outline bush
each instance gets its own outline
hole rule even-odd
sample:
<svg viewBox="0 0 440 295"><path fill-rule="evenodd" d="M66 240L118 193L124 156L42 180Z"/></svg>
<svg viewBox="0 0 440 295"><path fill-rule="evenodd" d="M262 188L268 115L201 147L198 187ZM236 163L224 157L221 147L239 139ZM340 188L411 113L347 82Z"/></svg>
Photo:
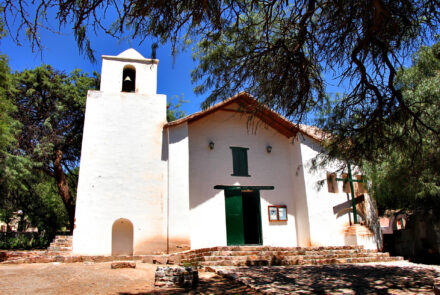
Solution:
<svg viewBox="0 0 440 295"><path fill-rule="evenodd" d="M42 233L34 232L9 232L5 233L0 233L0 249L15 250L44 249L48 247L53 238L53 234Z"/></svg>

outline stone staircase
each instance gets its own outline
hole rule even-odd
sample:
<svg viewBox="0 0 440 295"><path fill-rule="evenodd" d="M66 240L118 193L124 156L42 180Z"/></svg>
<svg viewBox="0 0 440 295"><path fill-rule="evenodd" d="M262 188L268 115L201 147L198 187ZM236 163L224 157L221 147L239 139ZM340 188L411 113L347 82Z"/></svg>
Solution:
<svg viewBox="0 0 440 295"><path fill-rule="evenodd" d="M196 265L203 267L216 266L249 266L292 265L312 265L333 264L354 263L377 262L396 261L403 260L403 257L391 257L388 253L384 253L373 250L369 250L365 249L361 246L319 247L279 247L257 246L232 246L228 247L217 247L193 250L174 255L180 255L179 259L183 265L187 264Z"/></svg>
<svg viewBox="0 0 440 295"><path fill-rule="evenodd" d="M48 253L55 254L70 254L72 250L72 236L62 235L56 235L53 241L47 249Z"/></svg>
<svg viewBox="0 0 440 295"><path fill-rule="evenodd" d="M260 246L224 246L191 250L171 254L155 255L109 256L95 256L71 255L71 237L57 236L48 249L40 251L0 251L0 264L7 264L63 262L61 263L88 262L133 261L141 261L147 263L193 265L208 268L214 266L271 266L294 265L312 265L379 262L396 261L403 260L403 257L391 257L389 254L366 249L361 246L315 247L282 247Z"/></svg>

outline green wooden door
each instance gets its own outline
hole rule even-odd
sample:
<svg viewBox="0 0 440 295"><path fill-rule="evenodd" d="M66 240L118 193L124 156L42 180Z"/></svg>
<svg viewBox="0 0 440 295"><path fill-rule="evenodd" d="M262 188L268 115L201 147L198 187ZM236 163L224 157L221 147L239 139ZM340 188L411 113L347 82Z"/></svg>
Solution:
<svg viewBox="0 0 440 295"><path fill-rule="evenodd" d="M231 190L225 189L225 201L226 221L227 241L227 245L242 245L245 243L244 234L243 211L241 190Z"/></svg>

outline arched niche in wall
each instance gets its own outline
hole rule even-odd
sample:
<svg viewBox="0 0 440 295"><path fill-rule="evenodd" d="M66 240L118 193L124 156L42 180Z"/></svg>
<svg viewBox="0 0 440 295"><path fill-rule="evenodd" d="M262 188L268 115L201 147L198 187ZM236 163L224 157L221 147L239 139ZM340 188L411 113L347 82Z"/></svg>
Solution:
<svg viewBox="0 0 440 295"><path fill-rule="evenodd" d="M122 92L135 92L136 80L136 70L134 66L130 65L126 65L123 69L122 82Z"/></svg>
<svg viewBox="0 0 440 295"><path fill-rule="evenodd" d="M113 224L112 229L112 255L133 255L133 225L131 221L127 219L121 218L116 220Z"/></svg>

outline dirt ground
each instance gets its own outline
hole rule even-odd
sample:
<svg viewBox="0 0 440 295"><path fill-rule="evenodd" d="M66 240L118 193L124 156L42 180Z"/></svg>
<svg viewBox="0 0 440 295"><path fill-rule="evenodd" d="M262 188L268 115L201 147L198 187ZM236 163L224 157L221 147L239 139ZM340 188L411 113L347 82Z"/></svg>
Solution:
<svg viewBox="0 0 440 295"><path fill-rule="evenodd" d="M157 265L138 263L135 269L110 269L110 263L47 263L45 264L6 264L0 265L0 294L119 294L123 295L136 294L249 294L259 294L239 284L211 273L199 272L200 281L196 290L186 291L182 289L167 289L154 287L154 276Z"/></svg>
<svg viewBox="0 0 440 295"><path fill-rule="evenodd" d="M389 263L306 266L260 267L245 268L221 267L217 270L222 272L225 276L219 276L213 273L199 272L199 285L195 290L187 291L180 289L154 288L154 276L157 265L137 262L136 269L111 269L110 263L57 263L35 264L0 264L0 294L117 294L121 295L160 294L259 294L256 290L273 294L432 294L434 284L440 286L440 266L431 266L411 263L406 261L400 261Z"/></svg>

